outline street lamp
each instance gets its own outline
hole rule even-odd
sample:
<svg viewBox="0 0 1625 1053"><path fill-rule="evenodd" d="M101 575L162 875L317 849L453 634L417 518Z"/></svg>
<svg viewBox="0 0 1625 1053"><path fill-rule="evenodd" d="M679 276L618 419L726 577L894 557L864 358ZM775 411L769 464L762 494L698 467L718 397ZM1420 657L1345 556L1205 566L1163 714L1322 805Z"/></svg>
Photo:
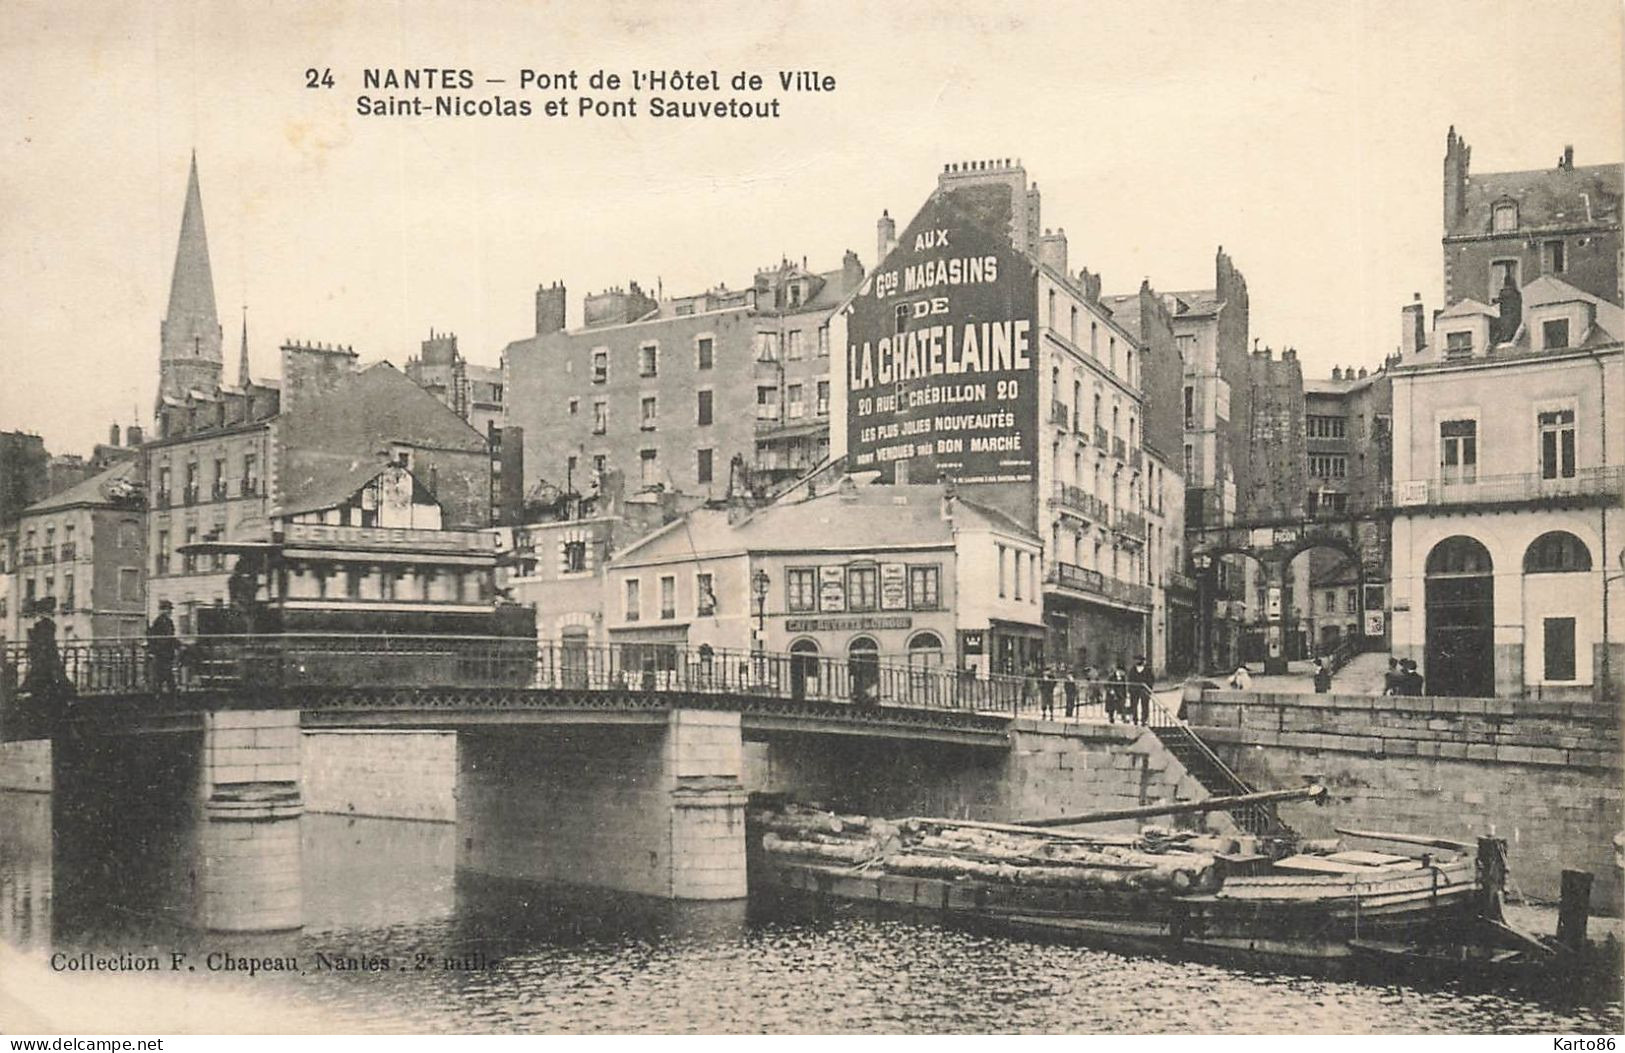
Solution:
<svg viewBox="0 0 1625 1053"><path fill-rule="evenodd" d="M767 597L771 583L769 576L765 571L758 569L754 572L751 580L752 592L755 602L757 621L755 645L758 650L764 649L765 629L765 609Z"/></svg>

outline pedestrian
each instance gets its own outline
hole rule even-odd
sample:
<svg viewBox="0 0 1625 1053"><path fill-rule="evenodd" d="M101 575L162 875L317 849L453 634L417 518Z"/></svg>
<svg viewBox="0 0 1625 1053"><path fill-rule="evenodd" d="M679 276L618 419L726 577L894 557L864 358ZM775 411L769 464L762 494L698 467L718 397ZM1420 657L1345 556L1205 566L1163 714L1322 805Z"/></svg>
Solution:
<svg viewBox="0 0 1625 1053"><path fill-rule="evenodd" d="M1044 719L1054 720L1054 695L1057 682L1052 667L1045 666L1041 671L1039 685L1041 704L1041 714Z"/></svg>
<svg viewBox="0 0 1625 1053"><path fill-rule="evenodd" d="M1411 659L1404 659L1402 662L1403 678L1399 694L1407 696L1419 696L1423 695L1424 679L1418 669L1417 663Z"/></svg>
<svg viewBox="0 0 1625 1053"><path fill-rule="evenodd" d="M69 693L69 683L62 667L62 663L56 640L56 626L49 614L41 614L29 630L26 645L27 669L23 679L22 690L36 700L43 700L62 697Z"/></svg>
<svg viewBox="0 0 1625 1053"><path fill-rule="evenodd" d="M1329 666L1320 658L1316 658L1313 679L1315 693L1328 693L1330 688L1332 676Z"/></svg>
<svg viewBox="0 0 1625 1053"><path fill-rule="evenodd" d="M1249 691L1251 686L1251 677L1247 665L1243 663L1236 668L1229 681L1230 686L1234 689L1240 691Z"/></svg>
<svg viewBox="0 0 1625 1053"><path fill-rule="evenodd" d="M1133 711L1128 696L1128 677L1120 660L1108 676L1107 690L1109 711L1122 717L1125 723L1133 720Z"/></svg>
<svg viewBox="0 0 1625 1053"><path fill-rule="evenodd" d="M1136 686L1132 687L1135 723L1141 725L1149 724L1150 708L1150 700L1154 687L1155 678L1145 657L1141 655L1136 657L1134 666L1129 674L1129 680Z"/></svg>
<svg viewBox="0 0 1625 1053"><path fill-rule="evenodd" d="M146 644L152 669L150 680L155 691L174 693L176 689L175 668L178 647L174 624L170 614L172 603L168 600L163 600L159 602L159 613L148 627Z"/></svg>
<svg viewBox="0 0 1625 1053"><path fill-rule="evenodd" d="M1065 716L1069 719L1076 717L1078 706L1078 684L1071 667L1067 667L1063 686L1064 696Z"/></svg>
<svg viewBox="0 0 1625 1053"><path fill-rule="evenodd" d="M1404 675L1401 665L1400 660L1392 656L1388 660L1388 668L1384 676L1382 695L1387 696L1397 695L1404 679Z"/></svg>

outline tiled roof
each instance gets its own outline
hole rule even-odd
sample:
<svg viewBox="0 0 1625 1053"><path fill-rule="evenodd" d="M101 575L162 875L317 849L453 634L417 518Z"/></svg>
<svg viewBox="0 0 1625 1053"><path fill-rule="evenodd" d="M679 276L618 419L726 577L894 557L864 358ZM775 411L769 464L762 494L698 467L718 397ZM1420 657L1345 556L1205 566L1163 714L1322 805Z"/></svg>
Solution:
<svg viewBox="0 0 1625 1053"><path fill-rule="evenodd" d="M118 496L118 492L138 480L138 460L132 459L120 463L59 493L35 503L24 510L25 515L85 504L109 504Z"/></svg>
<svg viewBox="0 0 1625 1053"><path fill-rule="evenodd" d="M1569 227L1594 223L1619 224L1621 215L1622 169L1620 165L1597 165L1580 167L1469 175L1465 193L1465 210L1461 221L1450 226L1449 234L1490 234L1494 203L1506 197L1518 202L1519 232L1556 227Z"/></svg>

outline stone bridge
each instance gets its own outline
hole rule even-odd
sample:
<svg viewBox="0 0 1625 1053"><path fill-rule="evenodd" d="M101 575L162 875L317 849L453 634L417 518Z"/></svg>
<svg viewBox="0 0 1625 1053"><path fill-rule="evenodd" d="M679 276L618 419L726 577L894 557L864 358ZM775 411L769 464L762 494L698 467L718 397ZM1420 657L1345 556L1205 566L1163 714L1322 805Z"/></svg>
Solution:
<svg viewBox="0 0 1625 1053"><path fill-rule="evenodd" d="M1100 704L1107 685L1084 685L1077 712L1043 720L1039 685L1017 678L973 678L951 670L644 644L596 647L492 638L288 636L207 638L186 643L174 667L160 667L140 642L76 644L57 654L6 653L0 727L6 739L51 738L54 837L57 873L110 875L166 845L164 866L141 868L175 912L203 929L268 932L301 924L302 733L313 730L443 729L457 732L456 812L460 868L504 878L565 882L679 899L730 899L745 895L744 815L748 785L883 814L938 814L999 819L1204 797L1211 791L1160 740L1180 727L1150 699L1153 729L1106 723Z"/></svg>

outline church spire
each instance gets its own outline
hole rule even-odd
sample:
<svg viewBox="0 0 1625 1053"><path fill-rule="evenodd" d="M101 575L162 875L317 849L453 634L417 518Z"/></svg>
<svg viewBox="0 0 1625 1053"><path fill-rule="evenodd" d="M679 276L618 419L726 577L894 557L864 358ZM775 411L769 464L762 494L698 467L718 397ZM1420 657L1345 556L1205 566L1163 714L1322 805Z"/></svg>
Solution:
<svg viewBox="0 0 1625 1053"><path fill-rule="evenodd" d="M247 318L247 307L245 303L242 310L242 326L240 352L238 368L238 386L244 390L248 388L251 382L251 377L248 347Z"/></svg>
<svg viewBox="0 0 1625 1053"><path fill-rule="evenodd" d="M189 389L213 391L221 381L223 336L217 313L198 177L197 158L194 150L191 161L187 190L176 253L167 312L161 328L160 396L183 397Z"/></svg>

